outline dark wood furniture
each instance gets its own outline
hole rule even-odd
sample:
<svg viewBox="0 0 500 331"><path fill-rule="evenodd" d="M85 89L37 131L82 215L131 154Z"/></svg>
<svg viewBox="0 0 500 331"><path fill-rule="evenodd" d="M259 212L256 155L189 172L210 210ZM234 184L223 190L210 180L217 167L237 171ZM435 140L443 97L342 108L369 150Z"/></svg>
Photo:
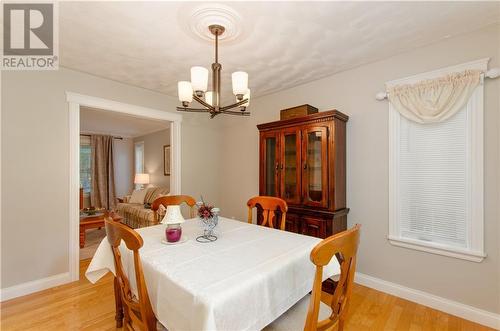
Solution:
<svg viewBox="0 0 500 331"><path fill-rule="evenodd" d="M335 109L302 117L262 124L257 126L260 132L260 168L259 195L279 197L287 202L288 206L285 229L289 231L324 238L345 230L347 226L347 215L349 210L346 206L346 123L349 117ZM258 216L259 223L263 221L261 210Z"/></svg>
<svg viewBox="0 0 500 331"><path fill-rule="evenodd" d="M79 240L80 249L81 248L85 247L86 230L96 228L100 229L100 228L104 227L104 221L105 217L109 216L116 222L121 222L122 217L118 215L113 212L105 212L97 215L88 216L82 215L80 217Z"/></svg>
<svg viewBox="0 0 500 331"><path fill-rule="evenodd" d="M286 215L288 208L287 203L282 199L274 197L264 196L258 196L252 198L248 200L247 204L248 208L248 223L253 223L252 218L253 211L252 213L253 208L260 208L263 218L261 223L260 221L260 225L268 226L274 229L273 219L274 221L276 213L280 213L281 215L279 223L279 229L285 230L285 225Z"/></svg>
<svg viewBox="0 0 500 331"><path fill-rule="evenodd" d="M190 208L190 214L191 218L195 218L195 212L194 207L197 201L193 197L186 195L172 195L170 196L165 196L157 198L152 204L151 208L154 212L154 218L157 225L161 220L159 219L158 210L161 204L165 207L171 205L180 205L185 202Z"/></svg>
<svg viewBox="0 0 500 331"><path fill-rule="evenodd" d="M356 258L360 235L360 225L356 225L351 229L328 238L322 241L311 251L310 258L316 269L306 321L304 331L323 330L335 330L342 331L350 302L356 266ZM323 267L327 265L335 255L338 260L341 273L333 295L322 292L322 287ZM326 319L318 322L320 300L331 307L333 313Z"/></svg>
<svg viewBox="0 0 500 331"><path fill-rule="evenodd" d="M136 330L150 331L157 330L157 320L152 309L145 281L140 257L139 250L143 245L143 239L137 232L125 225L114 221L107 216L105 223L107 238L112 250L115 264L115 293L116 317L117 327L121 327L123 323L127 330ZM119 248L122 240L123 240L127 248L133 252L135 277L138 295L135 297L131 289L130 282L123 267Z"/></svg>
<svg viewBox="0 0 500 331"><path fill-rule="evenodd" d="M84 195L83 188L80 188L79 193L79 208L81 211L84 207Z"/></svg>
<svg viewBox="0 0 500 331"><path fill-rule="evenodd" d="M310 105L306 104L303 105L294 107L280 110L280 120L285 120L310 115L318 112L318 109Z"/></svg>

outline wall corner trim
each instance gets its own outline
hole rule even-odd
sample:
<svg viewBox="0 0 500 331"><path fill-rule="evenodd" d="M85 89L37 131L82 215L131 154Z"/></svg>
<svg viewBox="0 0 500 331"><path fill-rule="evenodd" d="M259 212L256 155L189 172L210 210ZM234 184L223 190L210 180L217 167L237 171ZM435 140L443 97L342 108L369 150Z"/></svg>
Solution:
<svg viewBox="0 0 500 331"><path fill-rule="evenodd" d="M0 289L0 302L1 302L40 291L71 282L70 272L59 274L36 280L31 281L5 288Z"/></svg>
<svg viewBox="0 0 500 331"><path fill-rule="evenodd" d="M355 282L361 285L405 299L456 316L496 329L500 329L500 315L458 302L431 294L426 292L410 288L361 273L356 272L355 278Z"/></svg>

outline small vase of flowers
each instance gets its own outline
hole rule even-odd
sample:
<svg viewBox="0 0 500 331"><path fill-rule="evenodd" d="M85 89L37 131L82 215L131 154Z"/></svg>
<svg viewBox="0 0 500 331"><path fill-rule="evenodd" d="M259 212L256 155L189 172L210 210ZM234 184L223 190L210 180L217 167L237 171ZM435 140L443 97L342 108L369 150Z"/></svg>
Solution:
<svg viewBox="0 0 500 331"><path fill-rule="evenodd" d="M211 242L217 240L217 236L215 235L214 230L218 223L218 217L220 209L208 204L201 198L201 201L197 202L197 206L198 214L200 220L203 228L203 235L197 237L197 241L202 242Z"/></svg>

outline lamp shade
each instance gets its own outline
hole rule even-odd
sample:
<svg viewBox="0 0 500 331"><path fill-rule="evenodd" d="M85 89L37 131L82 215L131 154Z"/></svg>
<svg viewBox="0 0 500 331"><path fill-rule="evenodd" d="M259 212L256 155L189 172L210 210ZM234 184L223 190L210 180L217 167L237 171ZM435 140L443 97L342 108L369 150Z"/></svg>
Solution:
<svg viewBox="0 0 500 331"><path fill-rule="evenodd" d="M192 101L193 89L191 83L187 81L179 81L178 84L178 96L180 101L183 102L190 102Z"/></svg>
<svg viewBox="0 0 500 331"><path fill-rule="evenodd" d="M217 97L217 94L214 92L210 91L205 93L205 101L209 104L213 106L215 105L215 101Z"/></svg>
<svg viewBox="0 0 500 331"><path fill-rule="evenodd" d="M166 213L164 217L161 222L163 224L180 224L184 222L185 221L181 213L180 206L178 205L169 205L168 207L167 205Z"/></svg>
<svg viewBox="0 0 500 331"><path fill-rule="evenodd" d="M135 175L134 182L136 184L149 184L150 182L150 175L146 173L138 173Z"/></svg>
<svg viewBox="0 0 500 331"><path fill-rule="evenodd" d="M237 72L232 73L232 84L233 94L236 95L243 95L247 92L248 88L248 74L245 72L241 71L237 71Z"/></svg>
<svg viewBox="0 0 500 331"><path fill-rule="evenodd" d="M191 68L191 81L192 89L195 91L200 91L204 92L207 91L208 81L208 69L205 68L200 66L195 66Z"/></svg>
<svg viewBox="0 0 500 331"><path fill-rule="evenodd" d="M248 99L248 101L242 105L240 106L244 107L248 107L250 103L250 90L249 88L245 94L244 93L243 99ZM238 99L237 100L238 102Z"/></svg>

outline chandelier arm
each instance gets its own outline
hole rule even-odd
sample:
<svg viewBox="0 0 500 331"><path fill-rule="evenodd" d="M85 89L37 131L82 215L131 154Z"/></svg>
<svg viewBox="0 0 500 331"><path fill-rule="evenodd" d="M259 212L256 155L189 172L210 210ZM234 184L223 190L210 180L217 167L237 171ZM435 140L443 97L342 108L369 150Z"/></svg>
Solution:
<svg viewBox="0 0 500 331"><path fill-rule="evenodd" d="M224 111L220 111L220 113L231 115L242 116L250 116L250 112L244 111L232 111L226 110Z"/></svg>
<svg viewBox="0 0 500 331"><path fill-rule="evenodd" d="M211 105L206 102L205 101L194 94L193 95L193 99L195 100L202 105L207 108L207 110L211 111L215 111L215 108Z"/></svg>
<svg viewBox="0 0 500 331"><path fill-rule="evenodd" d="M244 99L242 100L231 105L230 105L223 107L220 108L220 111L223 111L231 109L242 105L248 102L248 99Z"/></svg>
<svg viewBox="0 0 500 331"><path fill-rule="evenodd" d="M176 107L177 111L191 112L206 113L211 113L211 111L207 109L192 108L186 107Z"/></svg>

